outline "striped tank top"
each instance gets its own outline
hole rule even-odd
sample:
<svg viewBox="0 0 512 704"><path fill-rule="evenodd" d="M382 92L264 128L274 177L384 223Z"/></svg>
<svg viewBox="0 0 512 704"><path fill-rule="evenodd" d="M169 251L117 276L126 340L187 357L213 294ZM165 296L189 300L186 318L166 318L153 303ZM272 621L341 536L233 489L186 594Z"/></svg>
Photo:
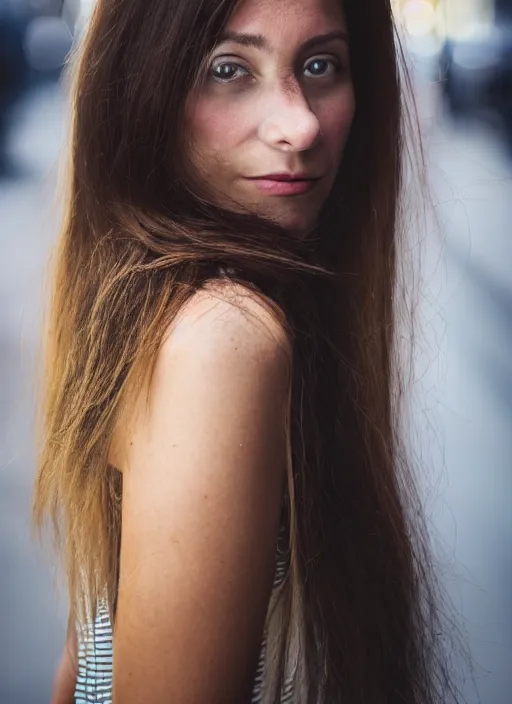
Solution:
<svg viewBox="0 0 512 704"><path fill-rule="evenodd" d="M97 610L96 618L86 625L86 629L81 629L81 634L78 650L78 674L75 695L75 704L112 704L113 655L112 642L112 628L108 611L104 604L100 603ZM279 534L277 549L276 568L273 587L273 591L283 582L288 566L288 548L286 534L283 526ZM251 704L263 704L263 688L265 680L265 660L267 640L264 634L251 699ZM281 694L281 704L288 704L292 701L294 682L291 678L286 681Z"/></svg>

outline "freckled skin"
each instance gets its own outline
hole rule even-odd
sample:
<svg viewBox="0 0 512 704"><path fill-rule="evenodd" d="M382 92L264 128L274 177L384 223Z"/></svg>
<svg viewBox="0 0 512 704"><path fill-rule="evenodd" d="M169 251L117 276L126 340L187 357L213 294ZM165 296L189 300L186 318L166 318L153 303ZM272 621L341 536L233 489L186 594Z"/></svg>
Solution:
<svg viewBox="0 0 512 704"><path fill-rule="evenodd" d="M226 31L262 35L269 46L269 50L242 45L232 40L222 42L213 52L210 59L214 72L209 74L201 88L196 89L187 101L187 131L192 150L191 159L209 195L225 205L263 214L293 231L300 233L311 229L332 186L350 130L355 109L353 88L350 76L348 41L333 39L306 50L302 45L312 37L346 29L341 3L337 0L245 0L229 20ZM286 196L263 193L250 178L282 172L291 173L304 172L319 179L313 189L300 195ZM224 64L232 66L229 81L215 73ZM313 73L315 59L321 60L322 72Z"/></svg>

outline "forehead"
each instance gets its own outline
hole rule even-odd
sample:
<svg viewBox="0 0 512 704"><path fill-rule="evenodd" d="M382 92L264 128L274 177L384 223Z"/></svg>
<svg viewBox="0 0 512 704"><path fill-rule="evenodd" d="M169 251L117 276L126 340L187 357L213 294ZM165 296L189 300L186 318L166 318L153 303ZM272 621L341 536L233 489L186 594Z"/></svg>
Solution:
<svg viewBox="0 0 512 704"><path fill-rule="evenodd" d="M290 37L290 41L304 39L313 35L325 33L340 28L345 30L345 21L342 6L342 0L242 0L227 24L226 29L230 31L254 34L262 34L272 40L272 36L278 37L280 45Z"/></svg>

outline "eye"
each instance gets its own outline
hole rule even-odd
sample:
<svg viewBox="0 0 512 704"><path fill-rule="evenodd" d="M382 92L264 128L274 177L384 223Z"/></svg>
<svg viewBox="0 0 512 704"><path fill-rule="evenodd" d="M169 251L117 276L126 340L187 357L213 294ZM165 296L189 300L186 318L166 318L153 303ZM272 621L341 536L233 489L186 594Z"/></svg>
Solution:
<svg viewBox="0 0 512 704"><path fill-rule="evenodd" d="M226 83L231 82L240 78L243 76L248 75L248 71L243 67L236 63L228 61L224 61L215 63L211 66L209 75L217 81Z"/></svg>
<svg viewBox="0 0 512 704"><path fill-rule="evenodd" d="M332 75L340 70L340 66L331 59L319 57L320 58L314 58L307 62L304 69L305 74L307 78L327 77Z"/></svg>

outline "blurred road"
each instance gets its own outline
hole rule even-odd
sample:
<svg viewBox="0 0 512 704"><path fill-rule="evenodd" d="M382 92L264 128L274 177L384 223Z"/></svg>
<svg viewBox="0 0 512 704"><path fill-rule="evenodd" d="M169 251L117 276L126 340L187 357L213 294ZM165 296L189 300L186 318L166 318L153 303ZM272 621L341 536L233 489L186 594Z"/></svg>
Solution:
<svg viewBox="0 0 512 704"><path fill-rule="evenodd" d="M452 597L465 619L476 664L480 699L483 704L509 704L512 685L512 520L509 507L512 496L512 267L512 168L493 135L475 127L454 130L442 117L434 94L422 104L435 205L424 244L425 278L419 302L423 331L419 347L415 416L418 429L416 449L430 470L428 506L440 536L440 549L447 560ZM48 87L28 98L18 120L11 148L26 175L0 186L0 704L38 704L48 701L52 674L65 629L65 601L48 554L44 555L29 537L28 521L33 465L32 431L34 387L44 266L56 227L57 215L53 201L56 173L56 159L64 128L64 102L57 87ZM469 687L468 702L478 701Z"/></svg>

